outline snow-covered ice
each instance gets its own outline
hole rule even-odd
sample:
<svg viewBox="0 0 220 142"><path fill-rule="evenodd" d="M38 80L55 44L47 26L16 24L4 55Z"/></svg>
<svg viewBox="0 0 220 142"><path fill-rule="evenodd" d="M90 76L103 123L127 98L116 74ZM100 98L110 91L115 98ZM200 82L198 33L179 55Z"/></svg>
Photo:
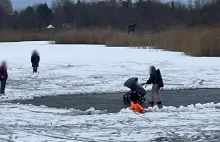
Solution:
<svg viewBox="0 0 220 142"><path fill-rule="evenodd" d="M22 99L31 98L34 96L53 95L68 94L102 92L110 92L127 91L123 84L129 77L139 77L140 82L146 81L148 74L148 68L151 64L161 69L165 84L165 89L198 88L219 88L220 80L219 81L220 76L219 72L220 66L220 58L216 58L194 57L186 56L182 53L164 51L147 49L137 49L113 47L107 47L99 45L58 45L50 44L47 42L13 42L11 43L0 43L1 59L7 60L9 68L9 78L6 90L7 94L7 98L1 98L4 99ZM33 49L37 49L41 55L41 59L39 71L40 71L39 75L33 77L30 59L31 53ZM149 85L147 89L151 88Z"/></svg>
<svg viewBox="0 0 220 142"><path fill-rule="evenodd" d="M217 109L220 104L215 104L211 103L207 104L200 104L177 108L173 107L164 107L163 109L153 108L148 109L149 112L145 114L138 114L128 109L124 109L117 113L108 113L91 109L84 113L78 110L71 109L67 110L63 109L55 109L44 107L38 107L30 105L19 105L2 103L0 106L0 121L1 125L0 130L0 141L33 142L46 142L44 141L63 142L102 142L106 141L115 142L146 142L150 141L161 142L171 142L169 141L178 142L187 142L191 141L195 142L214 141L220 141L220 109Z"/></svg>
<svg viewBox="0 0 220 142"><path fill-rule="evenodd" d="M1 53L0 60L8 60L8 66L9 78L6 90L6 96L1 97L0 100L26 99L38 96L68 94L73 95L77 93L110 92L127 91L123 85L124 81L133 76L139 77L140 82L146 81L148 69L149 65L154 65L161 69L165 84L165 89L198 88L218 88L220 81L216 79L220 77L219 71L220 67L220 58L197 58L186 56L181 53L147 49L137 49L113 47L107 47L99 45L56 45L45 42L17 42L15 43L0 43L0 49ZM164 106L163 109L153 108L147 108L148 113L144 114L139 114L127 109L123 109L117 113L110 113L92 108L86 111L70 109L60 109L29 105L15 104L0 102L0 142L95 142L102 142L106 141L113 142L146 142L150 141L161 142L187 142L220 141L220 104L213 103L190 105L186 107L182 106L178 108L170 106ZM39 75L32 75L32 70L30 60L31 53L33 49L37 49L41 54L40 71Z"/></svg>

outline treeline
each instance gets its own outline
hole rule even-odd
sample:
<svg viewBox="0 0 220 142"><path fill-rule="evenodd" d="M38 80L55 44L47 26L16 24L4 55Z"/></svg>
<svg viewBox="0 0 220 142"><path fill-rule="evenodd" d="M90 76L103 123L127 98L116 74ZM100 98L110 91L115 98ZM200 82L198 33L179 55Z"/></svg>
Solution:
<svg viewBox="0 0 220 142"><path fill-rule="evenodd" d="M14 11L10 10L10 6L2 6L0 1L0 28L23 29L37 29L44 28L50 24L52 24L58 28L73 28L71 27L86 28L91 27L96 28L100 28L108 27L126 30L128 25L132 24L136 24L138 29L148 31L158 31L174 27L205 25L215 25L220 23L220 13L218 12L220 8L220 0L216 0L212 2L202 6L198 5L190 6L182 5L178 3L173 2L165 4L155 0L150 0L144 1L140 0L140 1L132 4L130 0L124 1L119 1L111 0L107 2L94 2L86 3L79 0L75 3L71 0L53 0L51 8L45 3L29 6L24 9L20 11ZM0 0L1 1L11 1L9 0Z"/></svg>

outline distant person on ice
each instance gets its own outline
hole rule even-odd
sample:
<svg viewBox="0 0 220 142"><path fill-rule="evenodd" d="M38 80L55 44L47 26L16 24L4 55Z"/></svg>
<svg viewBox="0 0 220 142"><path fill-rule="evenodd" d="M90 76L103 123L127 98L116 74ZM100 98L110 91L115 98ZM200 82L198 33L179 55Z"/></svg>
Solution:
<svg viewBox="0 0 220 142"><path fill-rule="evenodd" d="M31 61L33 69L33 73L37 73L39 65L40 59L40 57L37 51L35 50L32 52Z"/></svg>
<svg viewBox="0 0 220 142"><path fill-rule="evenodd" d="M5 94L5 89L6 83L8 76L6 63L7 62L3 61L0 67L0 73L1 87L0 93L1 95Z"/></svg>
<svg viewBox="0 0 220 142"><path fill-rule="evenodd" d="M154 104L154 97L156 93L158 97L158 102L155 104L160 105L162 104L160 94L160 88L163 87L164 87L163 80L159 69L156 70L155 66L151 66L150 69L150 76L147 82L142 85L147 84L154 84L152 85L151 96L151 101L149 102L148 103L153 106Z"/></svg>

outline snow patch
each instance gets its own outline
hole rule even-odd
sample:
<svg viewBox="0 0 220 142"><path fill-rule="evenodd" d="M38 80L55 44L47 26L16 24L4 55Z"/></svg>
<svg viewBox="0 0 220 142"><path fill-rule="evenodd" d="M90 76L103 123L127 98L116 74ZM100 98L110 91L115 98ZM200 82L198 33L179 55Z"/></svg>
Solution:
<svg viewBox="0 0 220 142"><path fill-rule="evenodd" d="M0 120L0 141L13 141L17 142L24 141L52 141L57 142L62 141L66 142L83 141L109 141L120 142L124 141L129 142L138 141L142 142L151 141L181 141L185 142L192 141L218 141L220 138L220 110L215 108L218 104L211 103L205 104L199 104L176 108L170 106L159 109L155 107L150 109L154 111L143 114L136 113L128 109L123 109L117 113L103 113L92 108L84 112L78 110L68 109L60 109L50 108L43 106L38 107L30 105L24 105L5 103L1 103L0 106L1 111L0 114L1 119ZM90 112L88 116L88 112Z"/></svg>
<svg viewBox="0 0 220 142"><path fill-rule="evenodd" d="M150 113L155 112L170 112L168 113L175 112L196 112L201 109L219 109L220 107L220 103L214 104L216 103L210 102L212 103L208 103L204 104L198 103L194 105L192 104L185 107L185 106L176 107L172 106L164 106L161 108L159 108L156 104L154 107L150 107L144 109L146 110ZM127 113L134 112L128 108L124 109L123 109L118 113Z"/></svg>

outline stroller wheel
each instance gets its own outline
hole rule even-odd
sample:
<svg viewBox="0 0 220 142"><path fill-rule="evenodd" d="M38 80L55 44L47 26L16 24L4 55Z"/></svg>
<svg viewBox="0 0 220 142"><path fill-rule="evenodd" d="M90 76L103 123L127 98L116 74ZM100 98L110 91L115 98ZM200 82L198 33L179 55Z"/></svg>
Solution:
<svg viewBox="0 0 220 142"><path fill-rule="evenodd" d="M139 101L141 104L145 102L145 98L146 97L142 96L140 97L140 101Z"/></svg>
<svg viewBox="0 0 220 142"><path fill-rule="evenodd" d="M128 102L127 98L124 94L124 96L123 100L124 104L127 104Z"/></svg>
<svg viewBox="0 0 220 142"><path fill-rule="evenodd" d="M130 93L128 93L123 96L123 100L124 104L126 104L130 103L131 99L130 98Z"/></svg>

